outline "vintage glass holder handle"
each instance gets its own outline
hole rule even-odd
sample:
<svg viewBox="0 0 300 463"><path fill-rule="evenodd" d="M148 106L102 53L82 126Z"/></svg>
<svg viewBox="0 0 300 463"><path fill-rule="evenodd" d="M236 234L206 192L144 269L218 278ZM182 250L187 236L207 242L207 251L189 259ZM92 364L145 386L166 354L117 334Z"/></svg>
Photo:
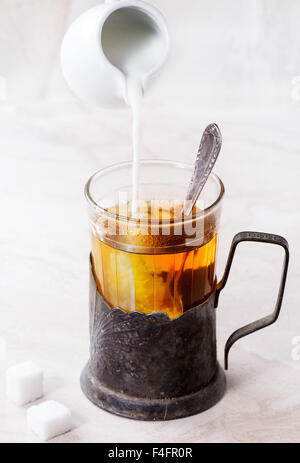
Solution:
<svg viewBox="0 0 300 463"><path fill-rule="evenodd" d="M225 370L228 370L228 358L229 352L234 343L241 338L246 336L270 325L276 321L279 315L282 303L287 274L289 259L289 247L286 239L278 235L273 234L249 231L244 231L235 235L232 242L228 258L223 277L217 286L215 301L215 307L217 307L220 293L225 286L227 282L229 274L232 264L234 255L238 244L242 242L259 242L273 244L280 246L284 249L285 253L284 258L283 267L279 289L277 299L274 310L271 314L244 326L235 331L228 339L225 346L224 359Z"/></svg>

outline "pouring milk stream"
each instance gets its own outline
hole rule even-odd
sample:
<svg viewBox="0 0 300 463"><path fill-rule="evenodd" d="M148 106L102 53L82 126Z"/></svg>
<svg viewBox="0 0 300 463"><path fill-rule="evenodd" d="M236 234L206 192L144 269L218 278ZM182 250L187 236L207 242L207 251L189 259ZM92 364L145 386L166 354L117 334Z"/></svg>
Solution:
<svg viewBox="0 0 300 463"><path fill-rule="evenodd" d="M169 49L169 34L164 18L158 10L150 5L140 1L111 0L89 10L79 17L71 26L67 32L63 42L61 55L62 67L66 79L69 85L78 96L86 101L95 103L99 106L119 107L126 104L130 105L132 113L132 138L133 160L132 183L132 215L137 215L139 192L140 128L141 122L141 104L143 96L153 76L158 72L167 57Z"/></svg>

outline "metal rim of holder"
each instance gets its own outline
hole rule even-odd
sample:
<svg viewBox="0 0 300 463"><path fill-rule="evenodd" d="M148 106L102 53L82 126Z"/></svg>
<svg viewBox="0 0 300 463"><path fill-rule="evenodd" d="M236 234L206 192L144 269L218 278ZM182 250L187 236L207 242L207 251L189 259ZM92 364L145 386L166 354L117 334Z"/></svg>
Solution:
<svg viewBox="0 0 300 463"><path fill-rule="evenodd" d="M281 308L286 281L289 261L289 246L286 239L279 235L259 232L248 231L244 231L235 235L232 242L227 261L223 277L216 287L215 308L217 308L220 294L227 282L230 271L237 246L240 242L259 242L272 244L280 246L284 249L285 252L281 277L278 294L275 307L272 313L260 319L246 325L233 332L226 342L224 356L224 362L225 370L228 370L228 360L229 352L234 343L243 337L262 329L274 323L278 318Z"/></svg>

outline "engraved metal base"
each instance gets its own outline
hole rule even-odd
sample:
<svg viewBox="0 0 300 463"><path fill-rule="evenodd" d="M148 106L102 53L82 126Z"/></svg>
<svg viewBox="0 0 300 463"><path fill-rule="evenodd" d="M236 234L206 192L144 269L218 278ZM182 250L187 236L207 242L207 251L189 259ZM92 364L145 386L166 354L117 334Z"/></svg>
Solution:
<svg viewBox="0 0 300 463"><path fill-rule="evenodd" d="M216 373L212 379L208 384L197 391L184 396L172 398L157 399L137 398L120 393L106 387L94 376L88 363L81 375L81 388L87 398L97 406L109 412L125 417L133 419L151 421L161 421L181 418L197 414L206 410L214 406L223 397L226 387L226 380L224 371L219 364Z"/></svg>

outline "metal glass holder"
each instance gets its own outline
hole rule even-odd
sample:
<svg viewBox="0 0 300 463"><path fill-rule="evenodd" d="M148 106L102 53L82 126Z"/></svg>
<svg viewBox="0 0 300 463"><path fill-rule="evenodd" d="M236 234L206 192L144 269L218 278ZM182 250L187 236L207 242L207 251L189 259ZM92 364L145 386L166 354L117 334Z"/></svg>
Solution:
<svg viewBox="0 0 300 463"><path fill-rule="evenodd" d="M241 232L234 237L223 277L216 290L204 304L191 309L171 321L164 311L147 314L136 312L128 313L118 308L112 309L99 293L90 262L90 358L81 376L81 387L87 398L99 407L115 414L130 418L144 420L167 420L184 417L205 411L217 403L224 396L226 385L225 373L217 361L216 350L216 309L220 292L226 284L237 244L244 241L257 241L279 245L284 248L285 254L283 269L277 301L273 313L234 332L227 341L225 349L225 366L227 370L229 350L238 339L269 325L277 320L282 302L288 266L289 254L287 241L281 236L255 232Z"/></svg>

